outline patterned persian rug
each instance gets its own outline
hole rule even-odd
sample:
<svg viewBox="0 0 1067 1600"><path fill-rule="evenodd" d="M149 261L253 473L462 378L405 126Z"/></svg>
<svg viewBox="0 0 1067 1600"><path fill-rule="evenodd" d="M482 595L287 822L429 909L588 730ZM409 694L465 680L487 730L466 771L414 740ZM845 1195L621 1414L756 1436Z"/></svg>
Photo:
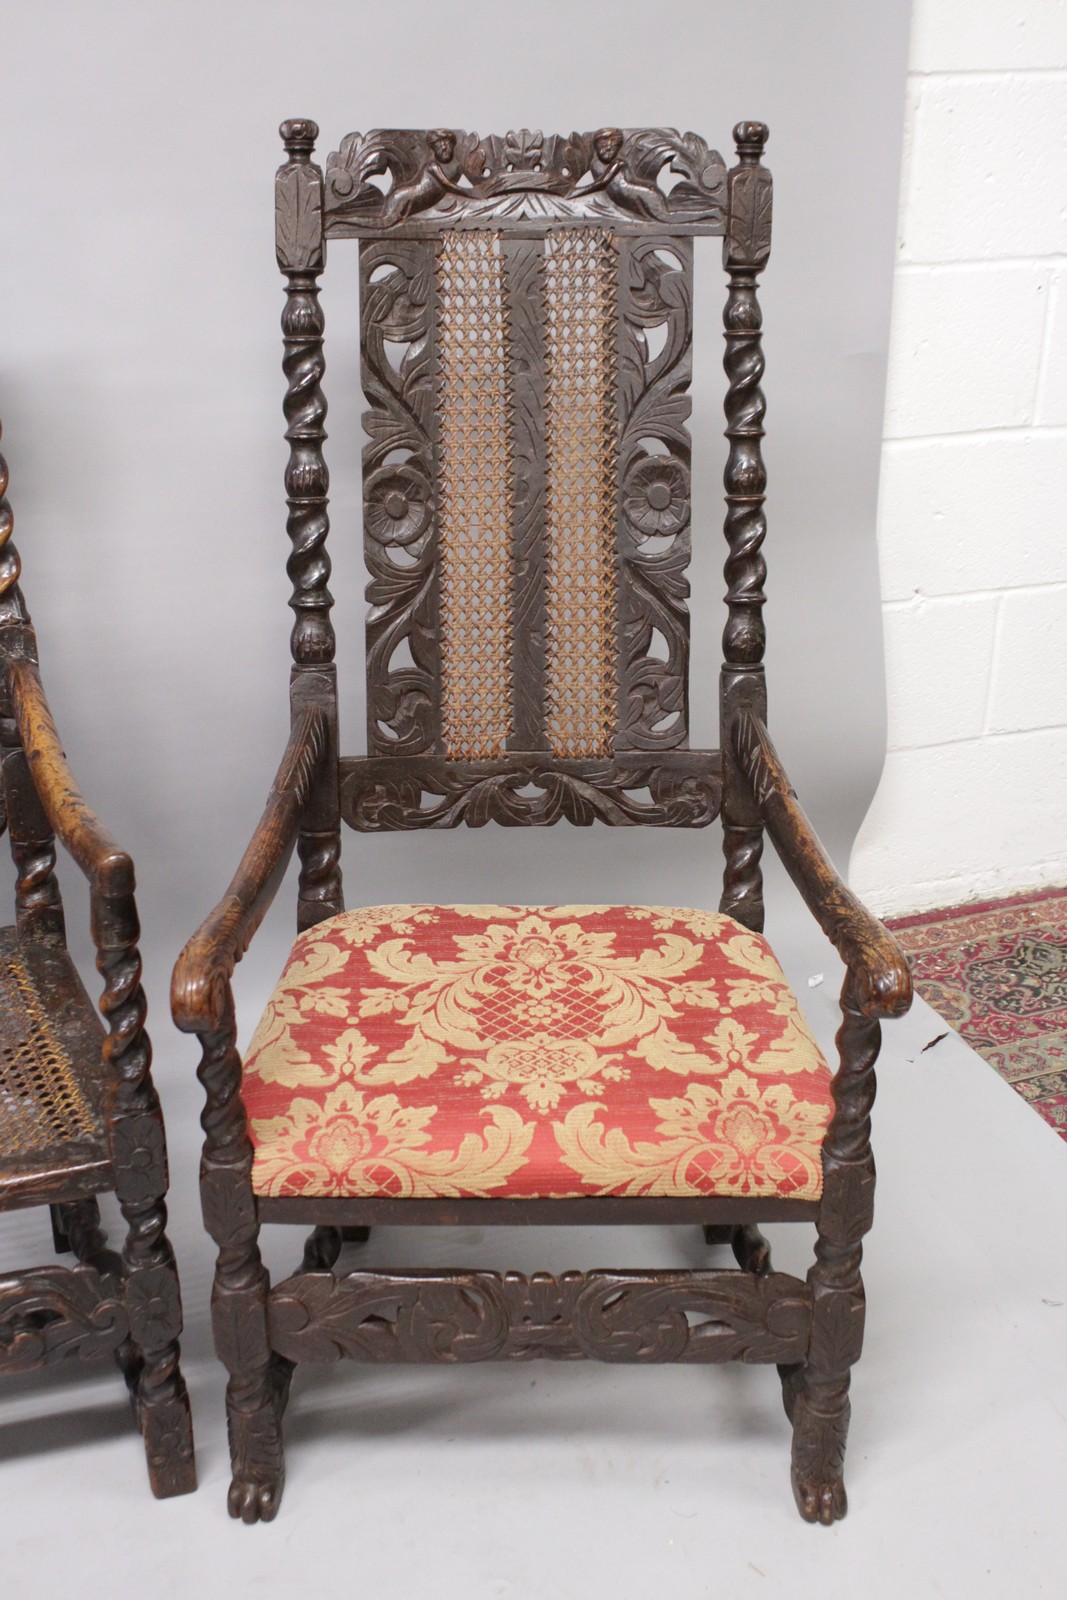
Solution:
<svg viewBox="0 0 1067 1600"><path fill-rule="evenodd" d="M1021 897L981 903L887 922L911 959L917 991L1067 1141L1067 889L1055 889Z"/></svg>

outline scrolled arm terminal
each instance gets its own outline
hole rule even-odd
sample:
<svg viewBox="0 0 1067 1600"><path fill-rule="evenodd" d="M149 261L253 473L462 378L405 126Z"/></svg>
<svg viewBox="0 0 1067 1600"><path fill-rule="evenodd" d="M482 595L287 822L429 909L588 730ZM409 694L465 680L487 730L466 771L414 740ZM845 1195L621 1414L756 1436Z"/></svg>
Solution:
<svg viewBox="0 0 1067 1600"><path fill-rule="evenodd" d="M13 712L35 788L51 827L98 894L111 901L132 895L135 887L134 868L130 856L120 848L84 800L67 762L35 661L20 657L11 660L7 669Z"/></svg>
<svg viewBox="0 0 1067 1600"><path fill-rule="evenodd" d="M853 977L855 1000L863 1014L871 1018L900 1016L908 1010L912 999L912 981L907 957L885 927L866 909L839 876L805 814L761 719L748 711L737 716L731 729L734 751L766 829L787 871L827 937L838 951Z"/></svg>
<svg viewBox="0 0 1067 1600"><path fill-rule="evenodd" d="M271 904L294 848L300 819L317 770L326 753L328 740L327 719L320 707L308 707L296 721L259 824L225 895L184 947L173 971L171 1000L174 1022L183 1031L201 1033L220 1027L226 1014L233 974Z"/></svg>

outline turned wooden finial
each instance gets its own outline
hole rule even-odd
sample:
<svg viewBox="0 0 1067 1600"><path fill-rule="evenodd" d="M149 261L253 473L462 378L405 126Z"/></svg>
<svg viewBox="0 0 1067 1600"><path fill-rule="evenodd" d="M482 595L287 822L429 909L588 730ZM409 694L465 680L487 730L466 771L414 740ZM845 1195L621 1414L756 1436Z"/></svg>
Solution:
<svg viewBox="0 0 1067 1600"><path fill-rule="evenodd" d="M318 125L311 119L296 118L283 121L280 126L279 133L288 156L294 161L309 161L319 134Z"/></svg>
<svg viewBox="0 0 1067 1600"><path fill-rule="evenodd" d="M766 124L754 121L741 121L734 127L733 135L738 156L746 164L754 164L760 161L764 147L769 136L769 129Z"/></svg>

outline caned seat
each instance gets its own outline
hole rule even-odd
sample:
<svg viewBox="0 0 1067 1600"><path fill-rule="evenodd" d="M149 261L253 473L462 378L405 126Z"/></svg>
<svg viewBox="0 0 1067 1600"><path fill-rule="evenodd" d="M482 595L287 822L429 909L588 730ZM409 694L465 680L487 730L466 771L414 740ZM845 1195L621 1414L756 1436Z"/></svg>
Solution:
<svg viewBox="0 0 1067 1600"><path fill-rule="evenodd" d="M27 1195L37 1201L70 1199L72 1183L87 1196L109 1186L111 1168L102 1106L103 1086L99 1083L102 1029L66 950L20 942L14 928L0 929L0 1152L0 1196L10 1202Z"/></svg>
<svg viewBox="0 0 1067 1600"><path fill-rule="evenodd" d="M243 1095L255 1150L252 1186L259 1196L382 1197L772 1196L816 1201L822 1190L821 1144L831 1113L830 1074L767 942L726 915L656 907L396 905L358 910L330 918L299 936L245 1057Z"/></svg>

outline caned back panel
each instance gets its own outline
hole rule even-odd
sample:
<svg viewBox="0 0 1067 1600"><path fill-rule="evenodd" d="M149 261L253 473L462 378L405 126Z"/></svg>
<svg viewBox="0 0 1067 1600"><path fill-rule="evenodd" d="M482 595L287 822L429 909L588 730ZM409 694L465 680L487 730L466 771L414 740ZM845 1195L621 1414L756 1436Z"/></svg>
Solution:
<svg viewBox="0 0 1067 1600"><path fill-rule="evenodd" d="M607 130L563 139L526 133L485 140L454 132L387 131L349 137L326 166L324 236L359 238L362 370L365 395L364 524L368 570L368 758L345 763L343 808L358 827L408 827L485 821L550 822L560 817L702 825L718 810L718 755L688 750L688 595L693 235L725 232L727 175L721 158L693 134ZM677 180L669 192L658 181L669 167Z"/></svg>

